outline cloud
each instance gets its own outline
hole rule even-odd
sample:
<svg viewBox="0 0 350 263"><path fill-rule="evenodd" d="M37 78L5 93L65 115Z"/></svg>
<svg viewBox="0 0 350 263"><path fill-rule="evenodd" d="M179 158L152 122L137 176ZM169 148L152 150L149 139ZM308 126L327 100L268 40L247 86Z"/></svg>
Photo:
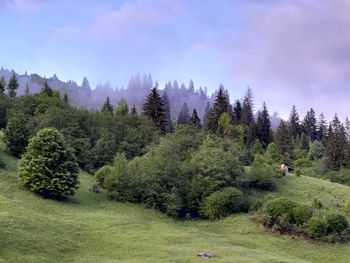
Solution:
<svg viewBox="0 0 350 263"><path fill-rule="evenodd" d="M42 10L44 3L42 0L2 0L0 3L0 8L4 11L9 11L15 13L21 14L36 13L40 12Z"/></svg>

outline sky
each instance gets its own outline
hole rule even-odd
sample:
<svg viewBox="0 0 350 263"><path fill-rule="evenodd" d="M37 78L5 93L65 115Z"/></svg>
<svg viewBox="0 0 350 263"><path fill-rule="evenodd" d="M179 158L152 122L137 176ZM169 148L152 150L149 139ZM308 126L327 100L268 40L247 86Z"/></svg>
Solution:
<svg viewBox="0 0 350 263"><path fill-rule="evenodd" d="M26 71L49 77L55 74L62 80L76 80L79 84L85 75L93 86L101 82L109 81L116 87L126 86L131 76L136 73L149 74L162 85L169 80L187 83L192 78L196 87L207 87L211 92L217 89L221 83L230 91L231 99L242 98L248 86L253 90L257 110L265 100L271 112L278 111L282 117L287 117L293 104L297 105L300 115L304 115L307 109L313 107L317 113L323 112L330 119L337 112L341 118L347 117L350 97L350 1L346 0L178 0L0 0L0 66L22 73Z"/></svg>

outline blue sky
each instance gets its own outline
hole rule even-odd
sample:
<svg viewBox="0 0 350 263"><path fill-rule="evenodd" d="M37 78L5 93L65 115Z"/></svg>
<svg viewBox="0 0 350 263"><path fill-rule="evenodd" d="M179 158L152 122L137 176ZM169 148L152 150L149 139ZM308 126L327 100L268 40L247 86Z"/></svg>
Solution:
<svg viewBox="0 0 350 263"><path fill-rule="evenodd" d="M222 83L229 89L232 98L242 98L248 85L253 89L258 109L265 100L272 112L276 110L286 117L294 103L302 116L311 105L318 113L323 112L330 118L337 112L343 118L347 115L350 96L350 1L344 0L202 0L23 0L0 0L0 66L22 72L36 73L47 76L57 74L60 79L80 82L85 75L93 86L100 82L110 81L115 86L125 86L133 73L150 74L162 85L167 81L176 79L187 84L192 77L196 87L207 86L209 91L213 91Z"/></svg>

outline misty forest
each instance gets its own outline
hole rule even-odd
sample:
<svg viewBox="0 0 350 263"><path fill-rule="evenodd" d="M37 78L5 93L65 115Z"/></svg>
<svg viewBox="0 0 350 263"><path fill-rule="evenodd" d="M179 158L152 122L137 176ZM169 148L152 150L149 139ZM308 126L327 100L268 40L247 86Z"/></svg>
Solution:
<svg viewBox="0 0 350 263"><path fill-rule="evenodd" d="M22 69L32 70L14 59L13 66L5 53L0 60L0 121L0 262L201 262L206 259L215 262L282 262L289 263L334 262L345 263L350 261L350 122L347 108L342 106L347 94L336 81L338 75L321 63L305 68L302 77L314 68L325 74L311 85L321 85L317 97L308 85L293 89L289 84L274 86L273 93L263 87L268 81L260 79L262 85L218 84L215 88L204 69L199 79L192 55L182 53L192 62L173 74L179 78L182 69L188 74L195 72L193 78L165 80L164 71L173 73L171 65L160 71L149 65L152 74L133 74L124 87L95 81L100 72L87 71L95 77L92 85L86 76L80 83L59 75L72 69L67 59L67 71L58 65L64 60L57 52L57 65L51 64L50 77L44 76L48 71L29 73ZM179 12L188 23L181 1L154 1L132 1L108 16L107 23L99 21L90 33L98 38L110 30L109 23L116 23L123 28L113 32L127 38L132 34L124 33L136 24L140 28L137 45L149 45L149 36L145 37L143 23L155 23L154 27L161 37L173 26L185 28L182 22L167 23L158 9L165 5L174 12ZM23 13L42 14L44 10L55 13L68 12L68 25L56 30L66 41L83 29L69 25L75 22L64 3L55 12L39 0L0 2L0 9L9 16L24 17ZM208 15L191 14L191 21L201 21L209 34L213 30L219 34L226 30L229 24ZM137 63L133 68L131 50L136 50L134 41L131 47L116 45L127 53L121 59L128 71L144 68ZM113 47L107 37L95 55L106 60L105 68L114 65L102 51ZM261 14L263 4L240 4L236 6ZM327 83L323 76L330 73L335 88L331 92L320 83ZM91 4L95 8L85 12L105 12L116 7ZM212 56L215 52L207 55L214 76L220 66ZM190 51L194 53L211 48L204 44L195 46ZM165 50L170 58L183 43L182 38L173 50ZM252 74L245 77L259 80L257 69L252 67ZM53 46L43 40L45 57ZM84 53L70 43L61 47ZM282 69L299 72L297 67L288 65ZM254 50L266 50L267 40ZM40 66L37 57L33 56L33 68ZM311 78L297 80L311 84ZM290 18L292 13L277 10ZM164 29L158 19L170 26ZM247 27L245 20L235 19ZM88 59L78 65L89 65ZM206 8L216 8L207 2ZM206 24L207 19L216 25ZM305 23L302 18L292 18ZM44 35L50 39L52 32ZM129 56L132 61L122 60ZM247 60L253 59L245 53ZM253 39L241 38L248 42ZM124 22L128 18L134 22ZM241 46L239 51L246 52Z"/></svg>

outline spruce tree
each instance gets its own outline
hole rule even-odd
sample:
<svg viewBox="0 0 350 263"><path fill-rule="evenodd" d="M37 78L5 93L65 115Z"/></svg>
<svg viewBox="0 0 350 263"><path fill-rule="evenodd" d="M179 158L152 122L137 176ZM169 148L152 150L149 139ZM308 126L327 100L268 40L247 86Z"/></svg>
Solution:
<svg viewBox="0 0 350 263"><path fill-rule="evenodd" d="M265 102L264 101L262 110L263 111L259 112L257 120L257 136L264 148L266 148L268 144L272 142L272 136L271 123L269 115Z"/></svg>
<svg viewBox="0 0 350 263"><path fill-rule="evenodd" d="M102 112L108 112L112 113L113 111L113 107L110 101L109 95L106 99L106 100L102 108Z"/></svg>
<svg viewBox="0 0 350 263"><path fill-rule="evenodd" d="M220 136L225 137L230 137L232 133L233 128L232 121L228 113L226 112L224 112L221 116L219 120L219 125L217 131Z"/></svg>
<svg viewBox="0 0 350 263"><path fill-rule="evenodd" d="M53 95L53 90L49 87L47 82L45 82L44 86L41 91L41 94L44 94L50 97L54 96Z"/></svg>
<svg viewBox="0 0 350 263"><path fill-rule="evenodd" d="M164 91L164 93L162 97L164 104L165 123L165 132L170 133L168 132L172 132L173 128L172 126L171 113L170 104L168 96L166 91Z"/></svg>
<svg viewBox="0 0 350 263"><path fill-rule="evenodd" d="M275 138L275 142L278 149L281 155L283 155L288 158L288 159L293 157L293 146L290 131L287 126L285 122L282 119L276 131Z"/></svg>
<svg viewBox="0 0 350 263"><path fill-rule="evenodd" d="M253 108L253 96L252 91L249 87L243 100L242 107L241 120L241 124L245 125L246 126L250 126L253 121L254 123Z"/></svg>
<svg viewBox="0 0 350 263"><path fill-rule="evenodd" d="M214 133L217 132L220 118L224 112L228 113L229 107L229 102L223 86L220 86L219 90L218 90L214 104L212 110L211 110L209 115L207 129Z"/></svg>
<svg viewBox="0 0 350 263"><path fill-rule="evenodd" d="M0 94L4 94L6 85L5 77L4 79L3 75L0 79Z"/></svg>
<svg viewBox="0 0 350 263"><path fill-rule="evenodd" d="M65 104L69 104L69 101L67 93L64 93L64 95L63 100Z"/></svg>
<svg viewBox="0 0 350 263"><path fill-rule="evenodd" d="M324 141L326 139L327 135L327 123L323 114L324 113L321 113L318 120L317 125L317 137L319 141Z"/></svg>
<svg viewBox="0 0 350 263"><path fill-rule="evenodd" d="M189 120L189 124L195 127L200 128L202 127L200 118L198 116L196 109L194 109L191 117Z"/></svg>
<svg viewBox="0 0 350 263"><path fill-rule="evenodd" d="M137 112L136 107L134 104L131 110L131 114L133 115L137 115Z"/></svg>
<svg viewBox="0 0 350 263"><path fill-rule="evenodd" d="M8 89L8 93L11 98L15 98L16 96L16 92L19 86L17 79L15 75L16 74L13 74L9 81L7 88Z"/></svg>
<svg viewBox="0 0 350 263"><path fill-rule="evenodd" d="M27 83L26 82L25 92L25 96L29 96L30 94L29 84Z"/></svg>
<svg viewBox="0 0 350 263"><path fill-rule="evenodd" d="M312 141L316 140L318 136L317 135L317 123L315 115L315 111L311 108L307 113L303 121L303 125L304 131L306 134L306 135L310 137Z"/></svg>
<svg viewBox="0 0 350 263"><path fill-rule="evenodd" d="M145 102L143 106L143 114L151 120L152 120L154 124L157 128L163 132L165 132L166 117L165 115L164 104L163 100L159 94L157 90L157 88L153 88L151 92L147 97Z"/></svg>
<svg viewBox="0 0 350 263"><path fill-rule="evenodd" d="M339 170L344 160L345 151L346 147L346 138L345 129L344 127L338 118L336 114L335 116L329 127L328 134L326 142L326 150L325 152L327 163L328 168L332 170Z"/></svg>
<svg viewBox="0 0 350 263"><path fill-rule="evenodd" d="M291 136L293 136L293 138L297 138L296 137L301 134L300 129L301 131L300 126L299 115L298 113L295 105L293 105L289 118L288 125L289 123L289 128Z"/></svg>
<svg viewBox="0 0 350 263"><path fill-rule="evenodd" d="M242 113L242 108L241 104L239 100L236 100L233 108L233 118L232 120L234 125L239 125L237 124L241 123Z"/></svg>
<svg viewBox="0 0 350 263"><path fill-rule="evenodd" d="M128 105L125 99L122 98L118 103L114 109L113 111L113 115L116 116L123 116L127 115L129 111L128 106Z"/></svg>
<svg viewBox="0 0 350 263"><path fill-rule="evenodd" d="M203 126L206 127L207 127L208 122L210 113L211 111L211 107L209 102L208 101L205 109L205 112L203 118Z"/></svg>
<svg viewBox="0 0 350 263"><path fill-rule="evenodd" d="M309 151L309 137L303 132L301 135L299 145L299 149L302 150Z"/></svg>
<svg viewBox="0 0 350 263"><path fill-rule="evenodd" d="M189 115L189 111L187 103L184 103L181 109L178 117L178 121L177 123L181 125L185 125L189 123L190 116Z"/></svg>

